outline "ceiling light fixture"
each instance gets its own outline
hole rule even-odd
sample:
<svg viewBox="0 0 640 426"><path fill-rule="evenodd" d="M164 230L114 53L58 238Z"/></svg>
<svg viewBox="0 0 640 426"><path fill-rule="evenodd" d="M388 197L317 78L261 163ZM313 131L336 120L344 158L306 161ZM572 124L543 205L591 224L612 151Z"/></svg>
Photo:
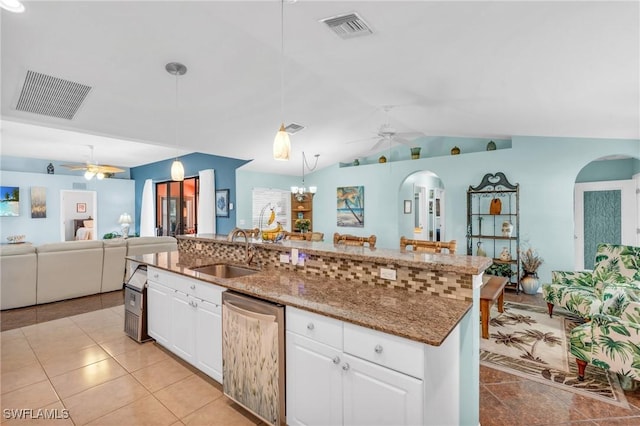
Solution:
<svg viewBox="0 0 640 426"><path fill-rule="evenodd" d="M317 191L317 186L311 186L307 189L305 186L305 164L309 171L315 170L317 166L319 154L314 154L315 160L313 167L310 167L306 159L304 151L302 153L303 160L302 169L302 187L292 186L291 188L291 192L295 197L297 201L301 202L305 199L307 194L311 194L312 197Z"/></svg>
<svg viewBox="0 0 640 426"><path fill-rule="evenodd" d="M178 150L178 131L179 117L178 94L178 76L184 75L187 71L186 66L180 63L174 62L166 64L165 68L167 72L175 76L175 102L176 106L175 139L176 150ZM171 166L171 179L174 181L184 181L184 166L177 156L176 157Z"/></svg>
<svg viewBox="0 0 640 426"><path fill-rule="evenodd" d="M4 9L10 12L17 13L21 13L25 11L25 7L23 3L21 1L17 0L0 0L0 8Z"/></svg>
<svg viewBox="0 0 640 426"><path fill-rule="evenodd" d="M281 125L275 137L273 145L273 158L276 160L289 160L290 154L290 140L289 135L286 131L284 123L284 0L281 0L281 65L280 87L281 95L281 111L280 111L282 119Z"/></svg>

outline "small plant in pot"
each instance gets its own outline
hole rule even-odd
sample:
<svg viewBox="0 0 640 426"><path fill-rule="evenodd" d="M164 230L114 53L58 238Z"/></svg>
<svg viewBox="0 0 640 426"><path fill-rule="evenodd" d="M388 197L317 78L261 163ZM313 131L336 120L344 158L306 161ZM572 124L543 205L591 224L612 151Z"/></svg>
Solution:
<svg viewBox="0 0 640 426"><path fill-rule="evenodd" d="M511 264L507 263L494 263L486 269L485 273L496 276L500 276L509 278L515 274L515 271L512 269Z"/></svg>
<svg viewBox="0 0 640 426"><path fill-rule="evenodd" d="M295 224L296 228L300 230L301 233L306 233L310 227L311 223L309 219L305 219L303 218L301 219L296 219Z"/></svg>
<svg viewBox="0 0 640 426"><path fill-rule="evenodd" d="M523 272L523 275L520 281L523 291L527 294L536 294L540 285L538 279L537 271L538 269L544 261L542 257L532 248L529 248L525 250L520 250L520 260Z"/></svg>

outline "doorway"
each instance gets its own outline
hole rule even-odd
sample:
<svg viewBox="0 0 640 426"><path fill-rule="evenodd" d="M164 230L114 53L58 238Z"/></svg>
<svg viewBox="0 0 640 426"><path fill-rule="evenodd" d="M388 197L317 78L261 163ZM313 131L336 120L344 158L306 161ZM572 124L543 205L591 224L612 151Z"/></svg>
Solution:
<svg viewBox="0 0 640 426"><path fill-rule="evenodd" d="M197 233L197 211L199 199L199 177L192 177L190 178L185 178L184 181L173 181L156 183L156 221L157 235L171 236Z"/></svg>
<svg viewBox="0 0 640 426"><path fill-rule="evenodd" d="M430 171L420 171L410 175L401 183L400 194L402 214L399 221L399 235L414 239L434 241L446 241L445 210L445 198L446 192L442 180L434 173Z"/></svg>
<svg viewBox="0 0 640 426"><path fill-rule="evenodd" d="M79 237L83 239L98 240L97 191L75 190L60 190L60 216L61 220L60 233L60 241L72 241ZM84 221L92 220L93 222L87 222L86 227ZM80 232L80 228L83 228Z"/></svg>

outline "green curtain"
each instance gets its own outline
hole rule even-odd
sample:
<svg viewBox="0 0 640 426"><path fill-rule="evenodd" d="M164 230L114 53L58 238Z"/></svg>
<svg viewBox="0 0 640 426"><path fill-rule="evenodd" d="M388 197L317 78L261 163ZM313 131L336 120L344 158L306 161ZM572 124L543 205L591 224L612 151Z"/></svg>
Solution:
<svg viewBox="0 0 640 426"><path fill-rule="evenodd" d="M596 250L598 244L602 243L621 244L621 190L604 190L602 191L590 191L584 192L584 259L585 269L593 269Z"/></svg>

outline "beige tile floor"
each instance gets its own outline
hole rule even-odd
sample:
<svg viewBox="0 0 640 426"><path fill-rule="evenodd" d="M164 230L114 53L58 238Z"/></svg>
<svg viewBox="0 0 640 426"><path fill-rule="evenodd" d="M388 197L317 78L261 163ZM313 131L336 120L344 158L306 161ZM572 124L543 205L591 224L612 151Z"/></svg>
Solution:
<svg viewBox="0 0 640 426"><path fill-rule="evenodd" d="M261 422L225 397L222 393L220 385L151 342L139 344L122 333L124 309L122 305L5 331L1 335L1 392L2 424L114 425L255 425ZM59 419L22 421L9 418L5 409L32 409L31 417L54 415Z"/></svg>

